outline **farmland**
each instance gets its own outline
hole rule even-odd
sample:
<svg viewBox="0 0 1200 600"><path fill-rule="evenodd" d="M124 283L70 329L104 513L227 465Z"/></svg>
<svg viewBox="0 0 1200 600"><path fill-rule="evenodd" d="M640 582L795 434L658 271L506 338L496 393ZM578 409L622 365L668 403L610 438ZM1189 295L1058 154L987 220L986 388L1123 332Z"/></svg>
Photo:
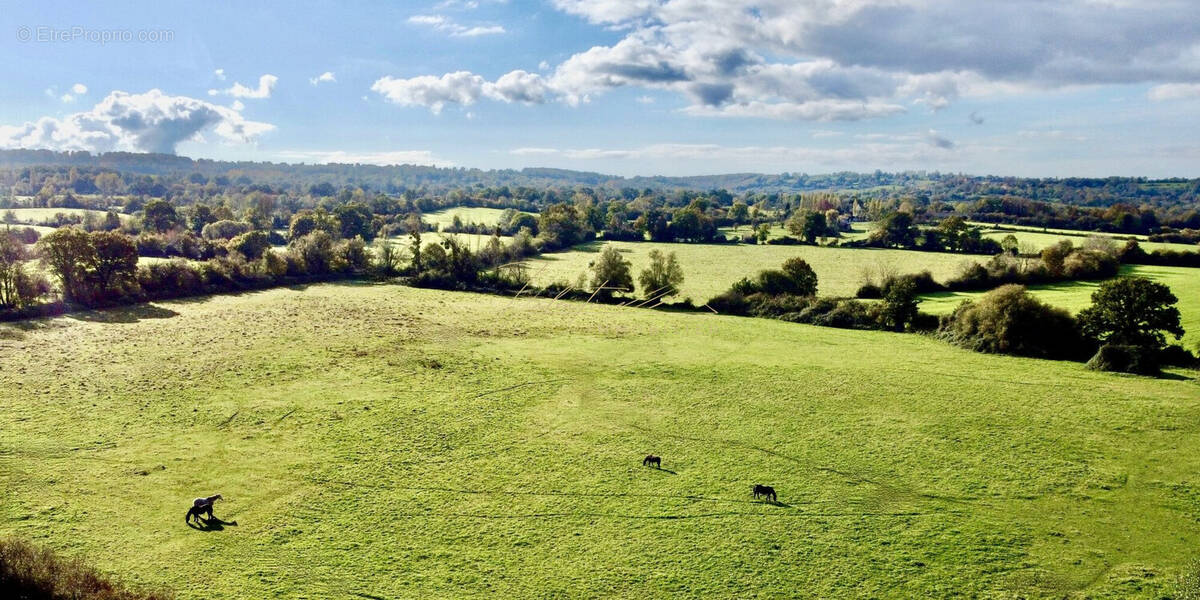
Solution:
<svg viewBox="0 0 1200 600"><path fill-rule="evenodd" d="M937 280L944 280L956 274L963 263L969 261L985 261L986 257L956 254L876 249L855 249L832 247L769 245L720 245L635 242L612 242L632 264L632 270L635 275L648 264L648 254L653 249L676 253L685 275L680 295L701 303L722 292L742 277L752 276L759 270L779 267L788 258L801 257L813 267L820 280L819 294L826 296L853 296L862 282L864 270L876 273L882 268L899 273L908 273L929 269ZM579 275L587 271L589 263L605 245L601 241L576 247L570 251L546 254L529 261L534 284L545 285L560 281L574 283Z"/></svg>
<svg viewBox="0 0 1200 600"><path fill-rule="evenodd" d="M0 327L0 438L0 533L32 537L131 581L173 587L181 598L535 596L711 597L782 596L1016 596L1163 597L1200 542L1200 493L1194 475L1200 465L1200 396L1192 371L1157 380L1089 372L1079 364L972 354L921 336L816 328L775 321L494 297L380 285L332 284L157 304ZM197 531L180 522L193 496L220 492L229 500L218 503L219 530ZM779 506L751 501L752 483L771 483L779 492ZM642 468L639 459L649 451L664 456L663 471Z"/></svg>

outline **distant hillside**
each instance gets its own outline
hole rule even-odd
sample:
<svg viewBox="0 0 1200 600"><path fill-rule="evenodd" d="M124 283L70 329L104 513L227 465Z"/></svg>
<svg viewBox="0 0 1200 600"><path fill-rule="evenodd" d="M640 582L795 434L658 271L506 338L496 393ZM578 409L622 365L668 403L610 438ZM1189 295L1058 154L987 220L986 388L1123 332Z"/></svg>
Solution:
<svg viewBox="0 0 1200 600"><path fill-rule="evenodd" d="M0 150L0 170L10 170L10 179L22 179L20 170L28 168L110 170L124 174L158 176L170 180L226 180L244 185L256 184L278 190L310 190L310 186L355 187L392 194L408 190L436 193L465 188L497 188L568 189L581 186L619 191L625 196L647 189L662 192L680 190L702 191L725 190L734 195L818 192L851 192L863 197L909 198L920 203L971 201L991 197L1011 197L1035 201L1101 207L1116 205L1192 208L1200 197L1200 179L1092 178L1029 178L951 174L925 171L856 173L846 172L812 175L801 173L764 174L740 173L682 177L651 176L624 177L593 172L548 168L502 169L447 168L413 165L303 164L195 159L167 154L62 152L44 150Z"/></svg>

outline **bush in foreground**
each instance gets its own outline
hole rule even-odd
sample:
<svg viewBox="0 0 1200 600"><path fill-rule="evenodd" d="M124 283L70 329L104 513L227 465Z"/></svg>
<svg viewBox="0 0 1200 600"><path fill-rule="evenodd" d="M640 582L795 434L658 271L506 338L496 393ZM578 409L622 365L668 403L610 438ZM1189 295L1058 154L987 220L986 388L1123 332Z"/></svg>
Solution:
<svg viewBox="0 0 1200 600"><path fill-rule="evenodd" d="M1103 371L1131 373L1145 375L1154 375L1160 373L1161 365L1159 359L1159 353L1149 348L1133 345L1105 344L1098 349L1096 353L1086 364L1089 369Z"/></svg>
<svg viewBox="0 0 1200 600"><path fill-rule="evenodd" d="M40 548L19 540L0 540L0 589L5 597L26 600L166 600L172 596L161 592L135 592L125 588L79 560L66 559L45 548Z"/></svg>
<svg viewBox="0 0 1200 600"><path fill-rule="evenodd" d="M1010 354L1042 358L1069 359L1082 359L1088 355L1090 347L1081 334L1075 321L1067 311L1045 304L1029 294L1023 286L1013 284L1002 286L986 294L977 302L965 301L950 315L943 317L938 330L939 337L961 347L982 352Z"/></svg>

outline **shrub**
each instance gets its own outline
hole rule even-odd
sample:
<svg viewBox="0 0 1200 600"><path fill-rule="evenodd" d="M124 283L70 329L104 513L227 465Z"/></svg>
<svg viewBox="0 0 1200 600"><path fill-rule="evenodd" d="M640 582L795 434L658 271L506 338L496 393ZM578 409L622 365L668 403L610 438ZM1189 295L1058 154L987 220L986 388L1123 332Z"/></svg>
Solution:
<svg viewBox="0 0 1200 600"><path fill-rule="evenodd" d="M1103 344L1086 364L1089 369L1103 371L1132 373L1146 375L1153 375L1160 372L1159 354L1153 349L1133 345Z"/></svg>
<svg viewBox="0 0 1200 600"><path fill-rule="evenodd" d="M174 260L170 261L139 266L137 277L144 299L157 300L196 295L203 292L204 282L201 273L183 260Z"/></svg>
<svg viewBox="0 0 1200 600"><path fill-rule="evenodd" d="M229 220L221 220L204 226L201 232L202 237L209 240L227 240L252 230L251 224L245 222Z"/></svg>
<svg viewBox="0 0 1200 600"><path fill-rule="evenodd" d="M866 283L859 287L855 296L860 299L878 299L884 297L881 288L877 285L873 283Z"/></svg>
<svg viewBox="0 0 1200 600"><path fill-rule="evenodd" d="M709 307L721 314L735 315L744 316L749 314L750 304L747 300L745 295L736 289L738 284L735 284L734 288L711 299L706 303Z"/></svg>
<svg viewBox="0 0 1200 600"><path fill-rule="evenodd" d="M1004 285L986 294L977 302L965 301L950 315L943 317L938 330L939 337L959 346L976 351L1046 358L1076 359L1086 356L1090 348L1080 333L1075 321L1065 310L1049 306L1028 294L1024 287L1019 285Z"/></svg>
<svg viewBox="0 0 1200 600"><path fill-rule="evenodd" d="M167 253L167 246L166 242L161 236L147 233L143 233L136 238L137 255L141 256L154 257L165 257Z"/></svg>
<svg viewBox="0 0 1200 600"><path fill-rule="evenodd" d="M370 261L371 257L366 248L366 244L363 238L359 237L342 240L336 246L335 250L338 260L338 271L349 271L356 272L361 271L370 266Z"/></svg>
<svg viewBox="0 0 1200 600"><path fill-rule="evenodd" d="M261 231L250 231L239 235L230 240L226 245L227 250L239 252L246 258L250 260L258 260L271 246L268 235Z"/></svg>
<svg viewBox="0 0 1200 600"><path fill-rule="evenodd" d="M163 592L137 592L125 588L79 560L64 559L49 549L36 547L26 542L17 540L0 541L0 588L6 597L30 600L165 600L171 596Z"/></svg>
<svg viewBox="0 0 1200 600"><path fill-rule="evenodd" d="M335 260L332 237L326 231L318 230L293 240L289 247L288 253L295 255L295 265L303 265L302 274L319 275L330 273L333 269Z"/></svg>

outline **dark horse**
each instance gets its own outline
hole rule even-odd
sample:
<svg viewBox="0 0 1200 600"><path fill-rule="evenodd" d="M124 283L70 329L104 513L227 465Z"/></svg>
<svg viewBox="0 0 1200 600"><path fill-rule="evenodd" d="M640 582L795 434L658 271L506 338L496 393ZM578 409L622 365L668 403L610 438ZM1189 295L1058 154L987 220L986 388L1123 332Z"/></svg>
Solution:
<svg viewBox="0 0 1200 600"><path fill-rule="evenodd" d="M762 497L771 502L777 502L775 489L772 487L759 484L755 484L753 490L753 497L756 498Z"/></svg>
<svg viewBox="0 0 1200 600"><path fill-rule="evenodd" d="M190 524L194 517L198 523L202 514L206 514L209 520L214 519L213 509L213 505L216 500L222 499L222 495L218 494L213 496L195 499L192 506L188 511L185 517L185 523Z"/></svg>
<svg viewBox="0 0 1200 600"><path fill-rule="evenodd" d="M646 456L643 461L643 466L653 466L661 469L661 457L656 456L651 454Z"/></svg>

